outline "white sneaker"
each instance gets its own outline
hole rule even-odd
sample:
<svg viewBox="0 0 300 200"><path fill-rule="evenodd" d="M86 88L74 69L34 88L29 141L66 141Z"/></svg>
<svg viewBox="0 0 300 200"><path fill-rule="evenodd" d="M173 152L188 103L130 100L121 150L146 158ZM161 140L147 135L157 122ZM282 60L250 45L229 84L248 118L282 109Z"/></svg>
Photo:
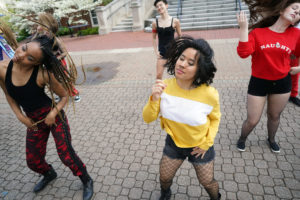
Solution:
<svg viewBox="0 0 300 200"><path fill-rule="evenodd" d="M76 95L74 98L74 102L80 102L81 98L79 95Z"/></svg>

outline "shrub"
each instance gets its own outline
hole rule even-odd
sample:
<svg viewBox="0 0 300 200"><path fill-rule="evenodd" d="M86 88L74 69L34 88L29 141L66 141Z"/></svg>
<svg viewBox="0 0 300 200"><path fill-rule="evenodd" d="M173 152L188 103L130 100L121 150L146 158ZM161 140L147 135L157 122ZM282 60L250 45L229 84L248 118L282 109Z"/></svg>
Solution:
<svg viewBox="0 0 300 200"><path fill-rule="evenodd" d="M114 0L103 0L102 3L103 6L105 6Z"/></svg>
<svg viewBox="0 0 300 200"><path fill-rule="evenodd" d="M62 36L71 34L70 33L70 32L69 28L65 27L60 27L57 33L57 36Z"/></svg>

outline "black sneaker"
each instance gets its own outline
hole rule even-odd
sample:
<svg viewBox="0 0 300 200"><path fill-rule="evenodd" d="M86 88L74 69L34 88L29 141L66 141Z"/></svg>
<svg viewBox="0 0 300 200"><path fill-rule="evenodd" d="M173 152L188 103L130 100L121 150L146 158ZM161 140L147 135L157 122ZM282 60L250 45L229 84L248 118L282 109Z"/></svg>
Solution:
<svg viewBox="0 0 300 200"><path fill-rule="evenodd" d="M296 105L297 106L299 106L300 108L300 99L296 97L289 97L289 101Z"/></svg>
<svg viewBox="0 0 300 200"><path fill-rule="evenodd" d="M237 149L242 152L246 151L245 150L245 141L242 141L240 138L237 143Z"/></svg>
<svg viewBox="0 0 300 200"><path fill-rule="evenodd" d="M268 141L271 151L275 153L280 153L280 148L276 142L270 142L269 138L267 141Z"/></svg>
<svg viewBox="0 0 300 200"><path fill-rule="evenodd" d="M166 190L162 189L161 190L161 195L159 199L160 200L170 200L171 199L171 195L172 193L170 188Z"/></svg>

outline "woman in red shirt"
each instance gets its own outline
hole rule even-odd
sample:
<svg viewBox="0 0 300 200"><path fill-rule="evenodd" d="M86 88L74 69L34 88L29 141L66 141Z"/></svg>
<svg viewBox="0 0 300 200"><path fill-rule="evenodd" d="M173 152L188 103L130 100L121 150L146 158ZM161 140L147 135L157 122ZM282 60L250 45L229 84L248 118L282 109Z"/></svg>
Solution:
<svg viewBox="0 0 300 200"><path fill-rule="evenodd" d="M272 151L279 153L281 149L275 141L275 136L279 125L280 115L287 103L291 92L291 79L290 74L294 74L299 71L299 67L290 68L290 57L292 53L299 57L300 53L300 31L292 26L300 21L300 0L265 0L261 1L255 0L245 0L249 7L250 13L250 21L252 22L251 31L248 36L248 26L247 17L243 11L237 17L240 28L240 40L237 49L238 54L242 59L252 55L252 75L248 86L247 107L247 117L242 126L241 135L237 143L237 147L239 151L245 151L245 140L260 120L266 102L267 100L267 116L268 142Z"/></svg>

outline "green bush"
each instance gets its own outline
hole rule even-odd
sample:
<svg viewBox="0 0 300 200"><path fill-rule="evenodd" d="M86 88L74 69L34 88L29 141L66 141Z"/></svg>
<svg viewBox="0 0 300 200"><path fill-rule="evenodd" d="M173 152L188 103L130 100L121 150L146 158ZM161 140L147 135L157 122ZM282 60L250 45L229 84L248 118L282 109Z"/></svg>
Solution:
<svg viewBox="0 0 300 200"><path fill-rule="evenodd" d="M57 36L62 36L71 34L70 33L70 32L69 28L65 27L60 27L57 33Z"/></svg>
<svg viewBox="0 0 300 200"><path fill-rule="evenodd" d="M114 0L103 0L102 3L103 6L105 6Z"/></svg>
<svg viewBox="0 0 300 200"><path fill-rule="evenodd" d="M98 27L94 27L92 28L88 28L84 30L81 30L77 32L77 36L82 36L89 35L98 34Z"/></svg>
<svg viewBox="0 0 300 200"><path fill-rule="evenodd" d="M25 39L30 36L29 32L25 29L22 29L18 34L17 38L16 38L18 42L19 42Z"/></svg>

